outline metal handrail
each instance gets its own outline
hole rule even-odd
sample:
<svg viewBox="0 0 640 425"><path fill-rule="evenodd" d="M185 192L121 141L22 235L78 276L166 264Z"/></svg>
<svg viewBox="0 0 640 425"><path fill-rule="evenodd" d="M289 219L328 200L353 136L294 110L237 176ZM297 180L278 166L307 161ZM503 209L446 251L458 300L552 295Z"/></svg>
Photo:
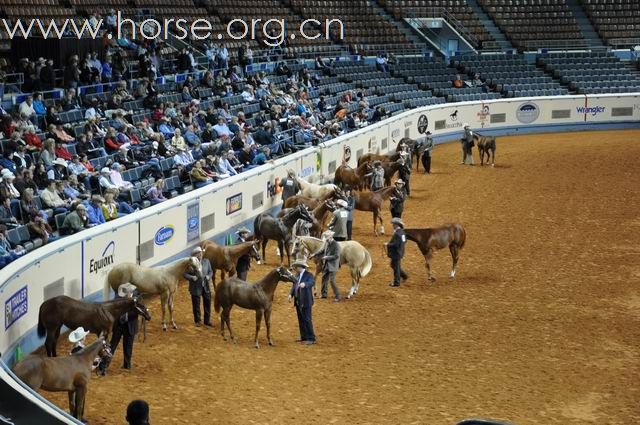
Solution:
<svg viewBox="0 0 640 425"><path fill-rule="evenodd" d="M525 40L520 44L520 48L526 51L536 51L540 49L553 50L584 50L589 47L585 39L558 39L556 40Z"/></svg>
<svg viewBox="0 0 640 425"><path fill-rule="evenodd" d="M466 38L475 47L479 46L479 39L467 29L448 9L441 7L433 7L431 8L427 8L427 13L421 13L422 16L417 16L415 10L410 9L407 18L411 19L430 18L441 18L446 20L455 30Z"/></svg>
<svg viewBox="0 0 640 425"><path fill-rule="evenodd" d="M634 47L640 45L640 38L634 37L629 37L627 38L613 38L608 40L608 44L612 47L614 48L627 47Z"/></svg>

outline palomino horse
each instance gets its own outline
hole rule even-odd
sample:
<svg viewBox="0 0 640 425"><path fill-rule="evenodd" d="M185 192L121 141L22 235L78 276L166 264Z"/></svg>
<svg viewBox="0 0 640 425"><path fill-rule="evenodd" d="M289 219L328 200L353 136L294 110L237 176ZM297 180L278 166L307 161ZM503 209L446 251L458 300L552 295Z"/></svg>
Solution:
<svg viewBox="0 0 640 425"><path fill-rule="evenodd" d="M476 142L481 162L481 166L484 165L484 158L486 153L487 159L487 163L489 163L489 159L491 159L491 166L494 167L495 165L496 137L492 136L484 136L474 133L474 138Z"/></svg>
<svg viewBox="0 0 640 425"><path fill-rule="evenodd" d="M173 328L177 330L177 325L174 319L173 313L174 307L174 298L178 283L182 279L185 272L190 271L200 275L201 271L200 261L194 257L190 256L175 261L166 265L151 268L133 263L122 263L112 268L109 272L106 279L107 289L110 288L117 292L118 287L124 283L129 282L136 286L139 292L154 295L160 295L161 299L162 313L162 328L166 332L166 311L167 305L169 310L170 318Z"/></svg>
<svg viewBox="0 0 640 425"><path fill-rule="evenodd" d="M320 198L328 193L336 190L337 186L333 184L320 185L308 182L306 180L296 177L296 179L300 187L300 194L307 197L314 198Z"/></svg>
<svg viewBox="0 0 640 425"><path fill-rule="evenodd" d="M311 211L311 215L313 219L312 225L309 231L309 233L313 236L319 237L326 229L329 213L335 210L336 206L329 200L322 203L315 208ZM287 213L292 211L292 209L283 209L278 213L277 217L280 218L284 217Z"/></svg>
<svg viewBox="0 0 640 425"><path fill-rule="evenodd" d="M314 209L323 202L329 200L344 199L346 200L342 191L336 187L336 189L325 194L317 199L305 196L299 195L289 197L285 202L283 208L292 208L297 206L301 204L306 206L311 209Z"/></svg>
<svg viewBox="0 0 640 425"><path fill-rule="evenodd" d="M255 240L244 242L229 246L221 246L210 240L204 240L200 245L203 250L203 257L208 259L211 264L213 272L212 282L214 291L216 290L215 277L216 270L221 270L221 280L225 279L225 273L231 276L235 274L236 270L236 266L239 258L248 254L257 261L262 261L257 248L259 241Z"/></svg>
<svg viewBox="0 0 640 425"><path fill-rule="evenodd" d="M84 302L62 295L47 300L40 306L37 332L39 337L46 337L45 346L48 357L56 357L56 347L62 324L71 329L75 329L81 326L85 329L98 335L107 337L112 330L114 322L120 318L124 313L137 311L147 320L151 319L147 308L140 301L139 297L131 298L117 298L113 300L104 302Z"/></svg>
<svg viewBox="0 0 640 425"><path fill-rule="evenodd" d="M247 309L256 310L255 348L259 348L258 335L263 314L265 320L269 345L273 346L270 330L271 326L270 319L275 290L280 281L295 282L295 278L287 268L281 266L271 271L262 279L254 284L243 281L234 276L226 279L221 282L215 294L214 309L218 313L222 307L221 321L221 333L225 341L227 340L224 331L225 322L229 332L230 336L235 344L236 339L230 326L230 311L234 305Z"/></svg>
<svg viewBox="0 0 640 425"><path fill-rule="evenodd" d="M384 201L388 199L395 188L394 186L390 186L381 189L375 192L354 192L353 195L355 202L355 209L362 211L373 212L373 220L374 234L378 236L378 230L376 227L377 222L380 221L381 230L380 234L384 234L384 229L383 220L381 215L381 211Z"/></svg>
<svg viewBox="0 0 640 425"><path fill-rule="evenodd" d="M268 213L264 213L257 216L254 222L254 231L255 239L261 242L262 250L262 257L266 263L266 247L269 240L273 240L277 241L280 254L281 264L283 263L285 251L290 265L290 251L291 229L299 218L312 223L313 219L304 205L300 205L292 210L281 219L275 218Z"/></svg>
<svg viewBox="0 0 640 425"><path fill-rule="evenodd" d="M364 163L369 162L373 163L374 161L378 160L382 162L394 162L398 160L401 156L399 152L396 152L392 154L380 154L368 153L361 156L358 160L358 167Z"/></svg>
<svg viewBox="0 0 640 425"><path fill-rule="evenodd" d="M426 265L429 281L436 281L432 274L430 264L434 251L449 247L453 262L452 269L450 276L451 278L455 277L456 267L459 257L459 252L464 246L466 238L466 232L462 224L456 223L452 224L447 224L439 227L420 229L405 229L405 233L408 240L414 241L418 246L426 261Z"/></svg>
<svg viewBox="0 0 640 425"><path fill-rule="evenodd" d="M109 361L111 354L109 346L102 336L80 351L69 356L52 358L41 355L30 355L13 367L12 372L25 384L35 391L42 389L47 391L58 392L64 391L68 392L70 413L76 419L86 422L83 418L84 414L85 401L91 374L98 358L105 361Z"/></svg>
<svg viewBox="0 0 640 425"><path fill-rule="evenodd" d="M349 266L352 280L352 286L347 296L348 299L358 292L359 288L360 279L366 276L370 272L372 265L372 260L370 254L366 248L356 241L342 241L338 242L341 248L340 261L341 265L346 264ZM323 240L308 236L300 236L295 239L293 251L295 255L299 249L304 249L312 255L322 249L324 245ZM315 258L316 264L316 272L314 280L321 271L321 256Z"/></svg>
<svg viewBox="0 0 640 425"><path fill-rule="evenodd" d="M363 162L361 165L354 169L347 165L342 165L337 168L335 172L334 181L335 184L342 188L344 185L348 185L354 190L364 190L368 184L365 175L370 172L372 167L370 162Z"/></svg>

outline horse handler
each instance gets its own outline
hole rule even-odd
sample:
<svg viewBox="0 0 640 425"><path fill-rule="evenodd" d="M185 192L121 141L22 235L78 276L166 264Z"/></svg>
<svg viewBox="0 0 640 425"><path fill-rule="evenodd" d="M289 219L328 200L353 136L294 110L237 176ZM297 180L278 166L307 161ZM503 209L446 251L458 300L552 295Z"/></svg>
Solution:
<svg viewBox="0 0 640 425"><path fill-rule="evenodd" d="M201 270L200 276L189 272L184 272L184 277L189 283L189 291L191 295L194 320L195 326L199 328L201 319L200 308L200 298L202 297L203 301L204 317L204 325L211 327L211 281L213 274L212 268L208 259L203 257L202 248L198 246L192 250L192 256L200 260Z"/></svg>
<svg viewBox="0 0 640 425"><path fill-rule="evenodd" d="M297 271L297 281L293 284L288 298L289 301L294 300L299 325L300 337L299 341L306 345L312 345L316 343L316 339L313 327L312 316L312 308L314 301L312 291L314 284L314 278L313 274L307 271L308 266L305 260L299 259L294 261L292 267Z"/></svg>
<svg viewBox="0 0 640 425"><path fill-rule="evenodd" d="M236 271L238 279L245 281L247 280L247 275L250 268L251 262L251 257L248 253L240 257L239 256L236 266ZM238 244L246 242L250 232L246 227L241 227L235 232L238 234L238 238L236 242Z"/></svg>
<svg viewBox="0 0 640 425"><path fill-rule="evenodd" d="M469 124L465 123L463 127L464 131L464 134L461 140L462 146L462 160L461 165L466 165L468 159L470 164L470 165L474 165L473 152L474 143L473 134Z"/></svg>
<svg viewBox="0 0 640 425"><path fill-rule="evenodd" d="M333 238L334 232L328 230L323 233L322 238L325 242L323 247L309 258L312 259L321 255L322 255L322 279L321 298L328 298L328 284L330 281L334 295L334 302L338 302L342 299L340 293L335 281L337 271L339 270L340 262L340 246L337 241Z"/></svg>
<svg viewBox="0 0 640 425"><path fill-rule="evenodd" d="M69 334L68 338L71 343L74 344L70 354L74 354L79 351L85 348L86 342L86 338L90 333L89 331L85 331L84 327L79 327Z"/></svg>
<svg viewBox="0 0 640 425"><path fill-rule="evenodd" d="M387 243L385 245L388 257L391 259L391 265L393 272L393 282L388 286L395 287L400 287L400 279L405 280L409 277L408 276L401 266L401 261L404 255L406 239L406 236L404 230L405 225L400 218L394 218L390 221L394 228L394 232L391 240Z"/></svg>
<svg viewBox="0 0 640 425"><path fill-rule="evenodd" d="M113 332L110 344L112 354L114 355L121 338L123 339L123 348L124 358L122 368L131 370L131 361L134 341L138 328L138 313L136 311L123 314L114 324ZM124 283L118 287L118 297L123 298L130 298L136 295L136 286L130 283Z"/></svg>

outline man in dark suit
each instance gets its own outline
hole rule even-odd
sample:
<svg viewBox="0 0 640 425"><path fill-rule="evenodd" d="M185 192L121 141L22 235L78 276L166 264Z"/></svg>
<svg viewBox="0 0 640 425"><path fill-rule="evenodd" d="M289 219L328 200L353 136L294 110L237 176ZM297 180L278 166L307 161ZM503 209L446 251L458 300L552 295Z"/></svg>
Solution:
<svg viewBox="0 0 640 425"><path fill-rule="evenodd" d="M400 279L405 280L409 277L401 267L401 261L404 255L405 250L406 236L404 232L404 224L400 218L394 218L390 221L394 228L394 232L391 240L387 243L385 245L388 257L391 259L391 265L394 275L393 282L388 286L396 287L400 287Z"/></svg>
<svg viewBox="0 0 640 425"><path fill-rule="evenodd" d="M404 207L404 203L406 196L406 192L404 188L404 182L402 179L398 179L395 183L395 188L390 197L390 211L393 218L401 218L403 211Z"/></svg>
<svg viewBox="0 0 640 425"><path fill-rule="evenodd" d="M296 178L294 170L289 170L287 176L280 181L278 186L282 188L282 196L281 194L283 204L282 208L284 208L284 203L288 198L296 195L300 189L299 185Z"/></svg>
<svg viewBox="0 0 640 425"><path fill-rule="evenodd" d="M423 150L421 160L426 174L430 174L431 162L431 154L433 147L433 140L431 136L431 132L427 131L425 134L426 137L423 143Z"/></svg>
<svg viewBox="0 0 640 425"><path fill-rule="evenodd" d="M236 267L236 271L238 279L246 282L248 271L250 269L251 257L248 253L238 258ZM242 227L235 232L238 234L237 244L246 242L248 235L249 237L250 231L246 227Z"/></svg>
<svg viewBox="0 0 640 425"><path fill-rule="evenodd" d="M328 230L323 233L322 237L325 242L323 247L316 253L310 257L311 259L322 255L322 269L323 273L322 278L322 286L321 290L322 298L328 298L328 284L330 281L334 295L334 302L338 302L342 299L340 293L335 281L336 274L340 266L340 254L341 248L337 241L333 239L334 232Z"/></svg>
<svg viewBox="0 0 640 425"><path fill-rule="evenodd" d="M133 311L123 314L114 324L110 345L112 354L114 355L121 338L123 339L123 350L124 358L122 368L131 370L131 361L134 341L138 328L138 312L134 309ZM128 297L132 297L137 294L136 286L130 283L124 283L118 289L118 297L123 298Z"/></svg>
<svg viewBox="0 0 640 425"><path fill-rule="evenodd" d="M185 272L183 276L189 283L189 291L191 295L195 326L199 328L201 319L200 308L200 299L203 298L204 318L204 322L205 326L212 327L211 318L211 279L213 275L212 269L209 260L203 257L202 249L197 247L192 250L192 256L198 259L201 265L200 275L192 272Z"/></svg>
<svg viewBox="0 0 640 425"><path fill-rule="evenodd" d="M305 260L297 260L291 265L297 272L297 280L292 286L289 297L290 302L293 298L299 324L300 337L299 341L306 345L312 345L316 343L316 339L313 327L312 316L312 307L314 303L313 293L314 275L307 271L308 266Z"/></svg>

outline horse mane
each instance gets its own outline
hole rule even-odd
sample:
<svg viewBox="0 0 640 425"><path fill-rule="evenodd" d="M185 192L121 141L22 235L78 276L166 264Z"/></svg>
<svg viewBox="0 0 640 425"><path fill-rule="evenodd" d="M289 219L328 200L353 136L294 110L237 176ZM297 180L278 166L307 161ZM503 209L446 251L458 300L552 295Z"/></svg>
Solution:
<svg viewBox="0 0 640 425"><path fill-rule="evenodd" d="M390 196L391 192L395 189L395 186L388 186L373 192L373 193L380 196L384 199L386 199Z"/></svg>
<svg viewBox="0 0 640 425"><path fill-rule="evenodd" d="M91 352L97 348L98 344L103 344L103 339L99 337L98 339L97 339L92 343L86 346L80 350L70 355L75 356L81 356Z"/></svg>
<svg viewBox="0 0 640 425"><path fill-rule="evenodd" d="M247 248L248 248L255 243L252 241L246 241L244 242L238 243L231 245L225 247L231 255L232 254L238 254Z"/></svg>

